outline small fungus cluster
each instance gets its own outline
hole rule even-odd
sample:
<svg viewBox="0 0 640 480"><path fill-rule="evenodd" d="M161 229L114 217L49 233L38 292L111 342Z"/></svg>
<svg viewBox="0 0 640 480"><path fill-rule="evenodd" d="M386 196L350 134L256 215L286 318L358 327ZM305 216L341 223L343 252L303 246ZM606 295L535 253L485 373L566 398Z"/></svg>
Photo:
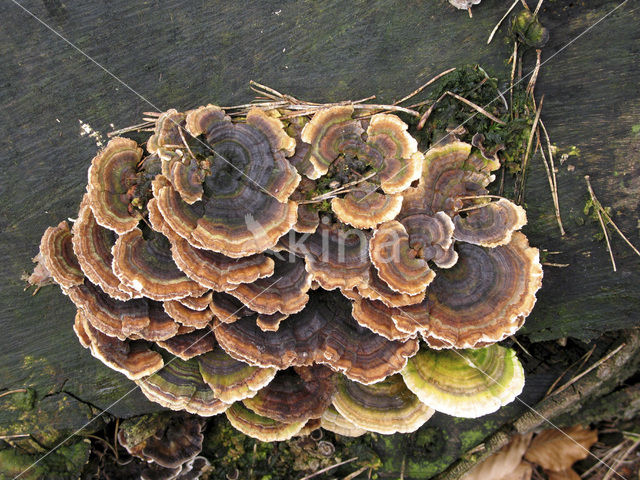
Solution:
<svg viewBox="0 0 640 480"><path fill-rule="evenodd" d="M146 146L128 138L114 137L90 164L86 194L71 228L65 221L45 231L31 282L40 285L54 281L78 308L74 328L83 346L102 362L136 382L148 398L168 408L208 416L225 413L233 427L263 441L284 440L321 426L342 435L358 436L368 431L386 434L415 431L437 411L460 417L482 416L513 400L524 388L523 370L513 351L496 344L518 330L533 308L543 275L537 251L518 230L527 222L524 210L506 199L493 200L486 189L500 163L459 140L431 148L424 155L400 118L387 112L365 115L346 104L303 115L252 107L231 118L226 111L212 104L182 113L172 109L158 116Z"/></svg>

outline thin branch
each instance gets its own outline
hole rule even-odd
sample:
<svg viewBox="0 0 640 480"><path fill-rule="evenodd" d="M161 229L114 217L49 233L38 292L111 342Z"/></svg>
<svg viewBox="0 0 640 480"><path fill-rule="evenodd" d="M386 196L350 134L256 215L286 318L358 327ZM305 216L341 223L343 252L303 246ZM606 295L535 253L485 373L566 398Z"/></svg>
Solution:
<svg viewBox="0 0 640 480"><path fill-rule="evenodd" d="M438 80L444 76L456 70L455 67L442 72L434 77L417 89L411 93L399 100L394 102L393 105L398 105L413 97L419 93L424 89Z"/></svg>
<svg viewBox="0 0 640 480"><path fill-rule="evenodd" d="M594 352L597 345L594 344L592 348L586 353L578 361L574 362L568 367L562 373L553 383L549 388L545 394L544 399L551 394L557 385L566 374L574 367L580 362L580 364L577 369L579 371L584 365L588 360Z"/></svg>
<svg viewBox="0 0 640 480"><path fill-rule="evenodd" d="M452 92L448 91L444 93L452 96L458 100L461 101L477 111L482 114L489 118L495 122L501 125L506 125L506 123L491 114L481 107L470 101Z"/></svg>
<svg viewBox="0 0 640 480"><path fill-rule="evenodd" d="M539 0L539 1L533 13L534 16L538 16L537 15L541 7L544 0Z"/></svg>
<svg viewBox="0 0 640 480"><path fill-rule="evenodd" d="M6 435L0 436L0 440L10 440L16 438L25 438L30 437L30 434L13 434L11 435Z"/></svg>
<svg viewBox="0 0 640 480"><path fill-rule="evenodd" d="M549 156L550 168L553 181L554 188L553 192L554 198L554 202L557 212L557 218L561 232L561 235L565 235L560 213L558 190L556 175L556 171L554 161L552 147L548 133L544 124L542 120L540 120L540 125L544 134L547 145L548 152Z"/></svg>
<svg viewBox="0 0 640 480"><path fill-rule="evenodd" d="M487 41L487 44L490 44L494 36L498 30L503 21L504 21L519 2L519 0L515 0L511 6L500 20L496 25L492 31Z"/></svg>
<svg viewBox="0 0 640 480"><path fill-rule="evenodd" d="M523 160L521 169L522 169L520 188L518 194L519 203L522 204L524 197L525 186L526 178L526 171L531 150L533 144L533 140L537 127L539 121L544 99L544 94L541 98L531 129L529 137L526 151Z"/></svg>
<svg viewBox="0 0 640 480"><path fill-rule="evenodd" d="M547 176L550 187L552 199L554 205L554 209L557 222L562 236L565 234L560 214L559 206L557 198L557 187L554 182L550 167L543 149L540 143L539 133L537 131L537 141Z"/></svg>
<svg viewBox="0 0 640 480"><path fill-rule="evenodd" d="M23 388L19 389L16 389L4 392L0 394L0 398L11 394L20 393L26 393L27 391L27 389Z"/></svg>
<svg viewBox="0 0 640 480"><path fill-rule="evenodd" d="M301 480L308 480L315 477L319 476L321 474L336 468L343 465L350 463L358 459L358 457L353 457L349 459L338 463L317 471L312 474L311 474L300 479Z"/></svg>

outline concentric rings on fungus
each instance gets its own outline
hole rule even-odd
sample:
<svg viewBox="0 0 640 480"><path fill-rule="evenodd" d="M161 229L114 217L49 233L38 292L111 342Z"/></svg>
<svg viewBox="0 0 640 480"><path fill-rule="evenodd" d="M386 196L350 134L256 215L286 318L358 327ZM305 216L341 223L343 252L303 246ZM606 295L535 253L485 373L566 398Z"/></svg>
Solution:
<svg viewBox="0 0 640 480"><path fill-rule="evenodd" d="M263 368L252 366L237 360L227 354L220 346L215 346L213 350L197 358L201 375L203 379L213 391L215 397L226 403L231 403L255 396L257 392L270 383L278 371L274 368Z"/></svg>
<svg viewBox="0 0 640 480"><path fill-rule="evenodd" d="M453 344L457 348L471 348L482 342L497 342L512 334L521 327L524 319L531 312L536 300L535 294L541 285L542 273L538 250L529 246L526 237L518 232L514 232L510 244L489 249L465 243L457 244L459 259L454 268L441 270L428 290L430 308L429 335Z"/></svg>
<svg viewBox="0 0 640 480"><path fill-rule="evenodd" d="M202 201L189 206L169 184L158 189L158 207L164 218L173 230L194 246L208 249L235 258L262 252L276 244L278 238L289 230L296 223L297 205L288 199L298 185L300 178L294 167L287 162L285 154L292 154L296 141L286 135L279 120L268 116L256 108L248 112L245 123L233 123L219 107L209 106L196 109L187 115L187 129L193 135L204 135L205 141L212 150L210 173L205 176L203 184L204 192Z"/></svg>
<svg viewBox="0 0 640 480"><path fill-rule="evenodd" d="M320 418L325 409L330 405L335 391L334 375L328 368L319 366L311 367L298 367L298 369L307 370L305 378L292 369L279 371L271 382L263 388L254 396L243 400L244 405L259 415L286 423L302 421L306 422L309 418Z"/></svg>
<svg viewBox="0 0 640 480"><path fill-rule="evenodd" d="M203 328L213 320L213 312L207 307L202 310L194 310L184 305L179 300L172 300L170 301L163 302L163 307L166 313L173 319L182 325L197 328Z"/></svg>
<svg viewBox="0 0 640 480"><path fill-rule="evenodd" d="M285 423L265 417L261 416L244 406L242 402L236 402L224 413L232 426L244 434L264 442L283 441L290 439L299 433L305 425L305 421L289 423Z"/></svg>
<svg viewBox="0 0 640 480"><path fill-rule="evenodd" d="M158 301L177 299L189 296L197 296L202 295L208 290L189 278L176 266L171 255L170 245L167 239L162 235L150 230L148 239L139 228L133 230L120 236L113 247L113 271L122 283L150 298Z"/></svg>
<svg viewBox="0 0 640 480"><path fill-rule="evenodd" d="M500 199L497 201L469 211L465 217L458 215L454 217L455 230L454 235L456 240L487 247L493 247L509 244L513 232L523 227L527 221L525 210L521 207L505 199Z"/></svg>
<svg viewBox="0 0 640 480"><path fill-rule="evenodd" d="M80 266L89 280L100 287L108 295L120 300L127 300L133 297L140 297L139 293L123 284L112 271L112 248L115 243L117 236L113 231L99 225L96 221L85 194L77 218L72 229L73 235L72 239L74 251Z"/></svg>
<svg viewBox="0 0 640 480"><path fill-rule="evenodd" d="M364 385L350 381L343 377L339 378L336 394L333 400L334 407L344 418L358 427L374 432L386 434L413 432L419 428L434 414L434 410L420 401L421 400L407 388L400 373L372 385Z"/></svg>
<svg viewBox="0 0 640 480"><path fill-rule="evenodd" d="M74 328L83 345L91 351L92 355L109 367L123 374L133 381L153 373L163 367L164 363L162 357L156 352L150 350L147 342L139 341L121 340L106 335L93 327L86 319L82 311L78 310L75 319Z"/></svg>
<svg viewBox="0 0 640 480"><path fill-rule="evenodd" d="M330 431L339 435L350 437L358 437L367 433L366 429L358 427L354 424L345 418L337 411L333 405L331 405L326 409L321 418L321 427L326 430Z"/></svg>
<svg viewBox="0 0 640 480"><path fill-rule="evenodd" d="M422 349L409 361L406 368L401 372L407 386L422 402L438 411L457 417L474 418L494 412L501 406L511 402L521 393L524 385L524 374L523 369L513 350L496 345L474 350L437 350Z"/></svg>
<svg viewBox="0 0 640 480"><path fill-rule="evenodd" d="M130 199L128 193L131 187L135 185L137 176L137 166L142 157L142 149L138 147L135 141L120 137L113 137L106 146L92 161L88 174L88 183L87 190L89 203L97 222L102 226L123 234L135 228L141 218L138 214L132 215L129 210L129 203Z"/></svg>
<svg viewBox="0 0 640 480"><path fill-rule="evenodd" d="M293 366L309 366L315 363L325 364L333 370L361 383L374 383L400 371L406 363L406 359L414 355L418 348L418 340L412 339L405 342L388 340L366 328L360 326L350 317L348 304L346 299L335 297L323 301L314 294L308 306L301 312L290 317L287 321L290 327L273 332L264 332L256 324L252 317L244 318L230 324L216 324L214 332L220 345L233 357L253 365L283 369ZM333 304L327 305L327 301Z"/></svg>
<svg viewBox="0 0 640 480"><path fill-rule="evenodd" d="M72 237L69 227L66 221L62 221L58 226L46 228L40 243L40 257L46 268L53 278L63 289L67 289L83 283L84 279L84 274L73 250Z"/></svg>
<svg viewBox="0 0 640 480"><path fill-rule="evenodd" d="M168 160L173 149L183 145L182 137L179 129L184 128L186 117L185 113L179 112L175 109L169 109L158 117L155 123L154 134L148 140L146 146L149 153L158 155L162 160Z"/></svg>
<svg viewBox="0 0 640 480"><path fill-rule="evenodd" d="M195 330L191 332L182 334L178 334L168 339L157 342L157 345L183 360L189 360L211 351L217 344L214 336L209 328L199 330Z"/></svg>
<svg viewBox="0 0 640 480"><path fill-rule="evenodd" d="M370 300L359 296L352 302L352 315L358 324L369 329L378 334L390 340L401 340L405 341L413 334L398 329L394 320L394 315L400 310L388 306L378 300Z"/></svg>
<svg viewBox="0 0 640 480"><path fill-rule="evenodd" d="M186 307L192 310L201 311L208 309L210 303L212 298L212 292L210 291L199 297L188 296L177 300L180 303Z"/></svg>

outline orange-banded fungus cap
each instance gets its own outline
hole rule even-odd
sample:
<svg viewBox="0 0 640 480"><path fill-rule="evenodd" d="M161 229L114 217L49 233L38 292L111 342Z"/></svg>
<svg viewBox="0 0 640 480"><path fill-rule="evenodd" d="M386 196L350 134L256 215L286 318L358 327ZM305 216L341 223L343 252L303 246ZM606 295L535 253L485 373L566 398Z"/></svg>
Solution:
<svg viewBox="0 0 640 480"><path fill-rule="evenodd" d="M116 240L116 235L113 231L99 225L96 221L85 195L79 211L77 219L72 228L73 235L72 239L74 252L82 269L89 280L102 288L105 293L119 300L127 300L135 296L140 296L139 293L121 283L112 270L112 248Z"/></svg>
<svg viewBox="0 0 640 480"><path fill-rule="evenodd" d="M498 200L475 209L468 211L465 217L458 215L454 217L455 230L454 235L456 240L486 247L494 247L510 243L513 232L523 227L527 221L525 210L521 207L505 199Z"/></svg>
<svg viewBox="0 0 640 480"><path fill-rule="evenodd" d="M204 437L202 433L203 421L196 416L174 415L169 419L168 424L146 440L142 449L142 454L153 462L165 468L178 468L196 457L202 450L202 445Z"/></svg>
<svg viewBox="0 0 640 480"><path fill-rule="evenodd" d="M178 334L180 330L181 325L173 320L164 310L161 303L148 300L147 305L149 323L142 329L131 334L131 338L139 338L151 341L160 341L168 339Z"/></svg>
<svg viewBox="0 0 640 480"><path fill-rule="evenodd" d="M60 285L63 289L67 289L83 283L84 279L84 275L73 249L72 236L67 221L63 221L55 227L50 227L46 229L40 243L40 256L46 268L53 278L56 283Z"/></svg>
<svg viewBox="0 0 640 480"><path fill-rule="evenodd" d="M197 359L193 359L186 361L176 357L172 357L167 354L163 354L165 361L165 366L157 372L136 382L142 391L148 399L173 410L183 410L203 416L209 416L224 412L230 406L214 397L213 392L203 380L200 374Z"/></svg>
<svg viewBox="0 0 640 480"><path fill-rule="evenodd" d="M399 330L396 325L393 315L399 310L395 308L389 307L379 300L372 300L358 296L352 303L352 315L358 324L390 340L407 340L413 332L409 333Z"/></svg>
<svg viewBox="0 0 640 480"><path fill-rule="evenodd" d="M301 369L311 370L305 379L292 369L283 370L278 372L273 380L253 397L243 400L244 405L259 415L286 423L306 421L311 418L320 418L325 409L330 405L335 391L334 375L328 368L318 365L311 367L297 367Z"/></svg>
<svg viewBox="0 0 640 480"><path fill-rule="evenodd" d="M212 298L212 293L213 292L209 291L201 296L196 297L192 296L185 297L178 300L181 304L190 309L198 311L202 311L208 309Z"/></svg>
<svg viewBox="0 0 640 480"><path fill-rule="evenodd" d="M413 432L423 425L434 414L434 410L420 401L421 400L407 388L400 374L395 374L377 383L370 385L363 385L359 383L350 381L342 376L338 381L337 391L332 402L337 411L346 419L358 427L374 432L386 434Z"/></svg>
<svg viewBox="0 0 640 480"><path fill-rule="evenodd" d="M433 336L453 344L458 348L471 348L482 342L497 342L512 334L522 326L523 320L531 312L536 300L535 294L541 285L542 273L538 250L529 246L526 237L518 232L514 232L511 242L507 245L491 248L485 248L466 243L457 244L459 259L454 268L441 270L428 290L430 305L429 333Z"/></svg>
<svg viewBox="0 0 640 480"><path fill-rule="evenodd" d="M240 402L236 402L224 413L232 426L244 434L264 442L283 441L290 439L299 433L305 425L305 421L290 423L285 423L264 417L257 414L249 409Z"/></svg>
<svg viewBox="0 0 640 480"><path fill-rule="evenodd" d="M382 190L388 194L400 193L408 188L412 182L420 178L423 166L423 155L417 150L417 141L407 131L408 125L395 115L389 114L376 114L371 117L367 132L367 142L384 155L384 161L378 174Z"/></svg>
<svg viewBox="0 0 640 480"><path fill-rule="evenodd" d="M129 210L130 199L128 193L129 189L136 184L137 166L142 157L142 149L138 147L135 141L120 137L113 137L104 148L93 160L88 175L88 201L98 223L103 226L122 234L134 229L137 225L140 219L139 215L132 215Z"/></svg>
<svg viewBox="0 0 640 480"><path fill-rule="evenodd" d="M415 214L403 217L399 220L405 228L409 236L409 242L411 246L418 254L422 258L429 261L433 261L436 265L442 268L449 268L456 262L450 258L453 244L454 224L449 216L443 212L438 212L432 215L424 214Z"/></svg>
<svg viewBox="0 0 640 480"><path fill-rule="evenodd" d="M176 335L168 339L156 342L158 345L172 354L184 360L188 360L206 353L212 351L217 344L214 336L209 328L197 330L188 333Z"/></svg>
<svg viewBox="0 0 640 480"><path fill-rule="evenodd" d="M331 207L336 216L341 222L363 229L373 228L382 223L392 220L400 213L403 199L402 195L396 194L384 194L375 192L376 185L365 181L358 190L348 193L342 198L333 198L331 202Z"/></svg>
<svg viewBox="0 0 640 480"><path fill-rule="evenodd" d="M183 141L180 129L185 127L186 114L170 108L168 111L164 112L157 118L154 128L154 134L148 140L146 145L148 153L157 154L164 160L167 158L167 153L171 153L175 149L183 146Z"/></svg>
<svg viewBox="0 0 640 480"><path fill-rule="evenodd" d="M156 352L149 349L149 344L142 341L121 340L106 335L93 327L86 319L82 311L78 310L75 320L74 328L83 346L89 348L93 356L109 367L125 375L131 380L135 380L151 374L160 369L164 363L162 357Z"/></svg>
<svg viewBox="0 0 640 480"><path fill-rule="evenodd" d="M373 300L379 300L389 307L401 307L421 303L424 299L426 294L424 290L416 295L410 295L395 291L389 287L387 283L380 278L375 267L371 265L369 272L367 284L358 285L357 289L359 294L364 297Z"/></svg>
<svg viewBox="0 0 640 480"><path fill-rule="evenodd" d="M122 301L115 299L106 294L98 287L85 280L84 284L73 287L67 290L68 295L78 309L82 310L88 322L94 327L107 335L116 337L122 340L141 331L150 324L149 309L148 302L144 299L137 299Z"/></svg>
<svg viewBox="0 0 640 480"><path fill-rule="evenodd" d="M261 314L257 315L256 319L256 323L261 330L266 331L277 331L279 328L282 321L289 317L290 315L277 312L273 314Z"/></svg>
<svg viewBox="0 0 640 480"><path fill-rule="evenodd" d="M182 238L177 238L172 243L171 251L176 265L191 278L203 285L216 291L224 291L234 288L239 284L253 282L260 278L272 276L274 269L274 263L272 259L262 254L258 254L240 258L232 258L219 253L193 247L189 242Z"/></svg>
<svg viewBox="0 0 640 480"><path fill-rule="evenodd" d="M233 357L253 365L283 369L292 366L307 366L316 363L324 364L354 380L364 383L373 383L401 370L406 363L406 358L414 355L418 348L418 340L411 339L405 342L389 340L357 324L351 317L347 300L337 294L329 298L314 294L310 303L303 311L290 317L286 322L292 328L282 328L275 332L263 332L252 318L241 319L231 324L217 324L214 331L219 344Z"/></svg>
<svg viewBox="0 0 640 480"><path fill-rule="evenodd" d="M340 414L332 404L326 409L321 418L321 427L336 434L349 437L358 437L367 433L368 430L358 427Z"/></svg>
<svg viewBox="0 0 640 480"><path fill-rule="evenodd" d="M210 307L216 317L215 319L223 323L232 323L243 317L254 316L256 313L247 307L238 299L224 292L213 292Z"/></svg>
<svg viewBox="0 0 640 480"><path fill-rule="evenodd" d="M248 365L231 357L219 346L215 346L212 351L202 355L197 358L202 377L212 390L215 396L226 403L230 403L254 396L264 387L272 381L277 372L276 368L262 368Z"/></svg>
<svg viewBox="0 0 640 480"><path fill-rule="evenodd" d="M321 223L315 233L308 235L289 234L281 238L280 243L291 253L305 257L307 270L320 285L323 289L330 290L337 288L349 290L368 281L370 264L368 249L370 234L364 231L355 229L342 229L335 225L329 225Z"/></svg>
<svg viewBox="0 0 640 480"><path fill-rule="evenodd" d="M113 270L122 283L152 299L161 301L182 298L188 296L198 296L203 294L208 290L189 278L176 266L171 255L170 245L166 237L150 229L148 238L144 237L142 231L137 228L117 238L113 251Z"/></svg>
<svg viewBox="0 0 640 480"><path fill-rule="evenodd" d="M308 301L309 297L307 293L311 285L312 277L305 269L305 261L297 257L293 257L292 261L288 261L276 259L275 263L274 272L270 277L258 279L251 283L243 283L227 291L254 311L264 314L273 314L278 312L286 314L292 314L298 312L304 308Z"/></svg>
<svg viewBox="0 0 640 480"><path fill-rule="evenodd" d="M474 418L494 412L501 406L511 402L521 393L524 385L524 374L523 369L513 350L495 344L488 347L474 350L439 350L422 349L410 359L402 375L407 386L422 402L438 411L459 417Z"/></svg>
<svg viewBox="0 0 640 480"><path fill-rule="evenodd" d="M191 204L202 199L204 191L203 182L208 170L208 161L199 162L194 158L189 155L183 155L176 161L172 161L168 177L172 185L186 203Z"/></svg>
<svg viewBox="0 0 640 480"><path fill-rule="evenodd" d="M163 301L163 307L166 313L174 320L182 325L197 328L203 328L211 322L213 318L213 313L208 306L203 310L194 310L184 305L179 300Z"/></svg>
<svg viewBox="0 0 640 480"><path fill-rule="evenodd" d="M369 248L371 260L378 272L378 275L392 290L410 295L417 295L424 291L436 275L429 267L426 260L421 257L419 252L410 245L410 238L403 224L397 221L391 221L383 224L376 230L371 240Z"/></svg>

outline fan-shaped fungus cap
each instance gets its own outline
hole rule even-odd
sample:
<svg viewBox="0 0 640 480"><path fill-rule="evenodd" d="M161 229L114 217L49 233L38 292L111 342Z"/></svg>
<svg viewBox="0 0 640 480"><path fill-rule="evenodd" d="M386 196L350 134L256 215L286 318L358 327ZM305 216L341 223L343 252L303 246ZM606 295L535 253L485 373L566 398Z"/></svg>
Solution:
<svg viewBox="0 0 640 480"><path fill-rule="evenodd" d="M494 178L490 172L500 167L499 162L487 160L478 155L470 155L471 145L461 142L453 142L442 147L434 147L425 154L423 170L418 186L407 190L403 192L404 200L401 215L403 217L414 214L427 214L432 215L440 211L452 215L462 207L463 198L487 193L485 188Z"/></svg>
<svg viewBox="0 0 640 480"><path fill-rule="evenodd" d="M138 147L135 141L119 137L113 137L104 148L93 160L88 175L89 180L87 189L89 204L99 224L120 234L126 233L136 227L140 219L138 215L132 215L129 210L129 200L128 191L135 183L137 174L136 169L142 155L142 149Z"/></svg>
<svg viewBox="0 0 640 480"><path fill-rule="evenodd" d="M106 334L123 340L133 333L138 333L150 324L148 304L145 299L137 299L126 301L116 300L106 294L98 287L85 280L85 284L70 288L67 292L70 298L77 307L82 310L88 322L97 329Z"/></svg>
<svg viewBox="0 0 640 480"><path fill-rule="evenodd" d="M247 307L238 299L226 293L220 292L213 292L210 307L214 314L217 320L223 323L232 323L243 317L252 316L256 314L253 311Z"/></svg>
<svg viewBox="0 0 640 480"><path fill-rule="evenodd" d="M168 178L175 189L186 203L191 204L202 199L204 191L203 182L209 170L209 162L206 160L199 162L189 154L181 153L174 154L176 158L169 162L163 162L168 164L163 173Z"/></svg>
<svg viewBox="0 0 640 480"><path fill-rule="evenodd" d="M286 423L290 423L302 421L306 422L310 418L320 418L323 412L331 402L335 391L334 375L328 368L316 365L312 367L297 367L308 371L304 378L293 370L289 369L278 372L273 380L253 397L243 400L244 405L259 415Z"/></svg>
<svg viewBox="0 0 640 480"><path fill-rule="evenodd" d="M401 307L421 303L425 297L425 291L415 295L410 295L394 291L379 276L375 267L371 265L369 272L367 284L358 285L357 289L359 294L364 297L373 300L379 300L389 307Z"/></svg>
<svg viewBox="0 0 640 480"><path fill-rule="evenodd" d="M187 129L194 135L204 134L206 141L215 155L209 158L211 164L210 173L203 178L204 193L202 202L197 202L189 208L170 185L158 189L158 206L167 223L179 234L192 244L236 258L258 253L275 245L277 239L296 223L297 205L288 199L299 183L300 177L293 166L285 160L285 153L292 153L295 141L285 133L279 120L268 116L258 109L252 110L247 114L246 123L232 123L219 107L207 106L190 112L187 117Z"/></svg>
<svg viewBox="0 0 640 480"><path fill-rule="evenodd" d="M201 375L212 390L215 396L226 403L230 403L254 396L261 389L270 383L278 371L274 368L262 368L248 365L231 357L220 347L216 346L213 350L197 358Z"/></svg>
<svg viewBox="0 0 640 480"><path fill-rule="evenodd" d="M401 375L397 374L391 376L380 382L370 385L363 385L359 383L350 381L343 377L338 380L337 392L333 400L333 405L342 416L358 427L371 431L384 434L402 433L413 432L425 423L433 414L434 410L420 401L406 386Z"/></svg>
<svg viewBox="0 0 640 480"><path fill-rule="evenodd" d="M295 256L292 261L276 260L274 272L270 277L259 279L251 283L243 283L228 292L256 312L266 314L273 314L278 312L286 314L293 314L303 309L309 298L306 292L310 289L312 277L305 269L305 261Z"/></svg>
<svg viewBox="0 0 640 480"><path fill-rule="evenodd" d="M171 109L162 113L157 119L154 128L154 134L148 139L146 147L150 154L158 154L162 160L166 160L168 155L176 148L183 145L182 135L179 129L184 128L186 117L185 113L179 112L175 109Z"/></svg>
<svg viewBox="0 0 640 480"><path fill-rule="evenodd" d="M72 228L73 236L73 249L77 257L80 266L89 280L100 287L105 293L119 300L127 300L140 294L121 283L112 270L112 249L117 237L113 231L99 225L96 221L85 194L77 219Z"/></svg>
<svg viewBox="0 0 640 480"><path fill-rule="evenodd" d="M161 303L158 302L148 301L148 313L149 323L145 327L131 335L131 338L140 338L151 341L160 341L168 339L179 333L181 326L170 317L164 310Z"/></svg>
<svg viewBox="0 0 640 480"><path fill-rule="evenodd" d="M455 230L454 235L456 240L487 247L493 247L509 244L513 232L523 227L527 222L525 210L521 207L505 199L500 199L495 202L489 203L479 208L468 211L464 218L459 215L454 217Z"/></svg>
<svg viewBox="0 0 640 480"><path fill-rule="evenodd" d="M404 226L399 221L391 221L383 224L377 229L371 240L369 249L372 263L378 271L379 276L392 290L410 295L417 295L424 291L436 275L429 267L427 263L411 245L409 236Z"/></svg>
<svg viewBox="0 0 640 480"><path fill-rule="evenodd" d="M212 292L210 291L203 295L197 297L189 296L176 300L186 307L192 310L201 311L208 309L212 298Z"/></svg>
<svg viewBox="0 0 640 480"><path fill-rule="evenodd" d="M235 402L225 413L232 426L241 432L249 436L264 442L283 441L287 440L298 434L307 422L303 421L290 423L285 423L265 417L261 416L244 406L242 402Z"/></svg>
<svg viewBox="0 0 640 480"><path fill-rule="evenodd" d="M203 285L216 291L223 291L235 288L237 284L254 282L258 279L272 275L274 270L274 263L272 259L261 254L238 258L231 258L219 253L194 247L182 238L176 238L172 243L171 251L176 265L191 278Z"/></svg>
<svg viewBox="0 0 640 480"><path fill-rule="evenodd" d="M277 312L273 314L259 314L256 319L256 323L261 330L266 331L277 331L279 328L282 321L289 317L290 315Z"/></svg>
<svg viewBox="0 0 640 480"><path fill-rule="evenodd" d="M372 300L358 296L353 302L352 307L352 314L357 323L390 340L407 340L411 334L398 329L394 320L394 314L398 313L398 309L390 307L378 300Z"/></svg>
<svg viewBox="0 0 640 480"><path fill-rule="evenodd" d="M449 216L443 212L438 212L432 215L422 214L414 214L407 216L400 216L399 220L405 228L409 236L409 242L411 247L422 259L432 261L438 266L442 268L449 268L454 264L457 258L453 249L453 242L454 224Z"/></svg>
<svg viewBox="0 0 640 480"><path fill-rule="evenodd" d="M488 347L475 350L437 350L422 349L409 360L407 367L403 370L402 375L407 386L422 402L438 411L457 417L475 418L495 411L501 406L511 402L521 393L524 385L524 371L514 351L494 344Z"/></svg>
<svg viewBox="0 0 640 480"><path fill-rule="evenodd" d="M323 413L321 420L321 427L326 430L330 431L339 435L350 437L357 437L367 433L368 430L358 427L340 414L332 404Z"/></svg>
<svg viewBox="0 0 640 480"><path fill-rule="evenodd" d="M186 462L192 459L202 451L202 443L204 438L201 431L202 427L202 420L195 416L179 415L172 415L166 426L145 440L141 453L154 462L166 468L175 468L179 467Z"/></svg>
<svg viewBox="0 0 640 480"><path fill-rule="evenodd" d="M182 304L180 301L174 300L163 302L163 307L165 311L169 316L182 325L198 328L203 328L211 322L213 318L213 312L207 307L203 310L194 310Z"/></svg>
<svg viewBox="0 0 640 480"><path fill-rule="evenodd" d="M149 238L145 239L141 230L136 228L133 230L120 236L115 243L113 250L113 270L123 284L155 300L168 300L202 295L208 290L189 278L176 266L171 255L170 244L164 236L151 230Z"/></svg>
<svg viewBox="0 0 640 480"><path fill-rule="evenodd" d="M362 185L360 190L348 193L342 198L333 198L331 202L331 208L339 220L344 223L363 229L374 228L381 223L392 220L398 215L401 210L403 197L400 195L386 195L375 192L376 186L370 182Z"/></svg>
<svg viewBox="0 0 640 480"><path fill-rule="evenodd" d="M350 316L347 300L339 296L322 299L322 295L314 294L310 303L303 311L290 317L287 321L292 328L280 329L276 332L264 332L257 326L252 318L241 319L231 324L217 324L214 331L221 346L233 357L251 364L265 367L272 366L282 369L292 366L307 366L316 363L324 364L354 380L364 383L373 383L401 370L406 363L406 358L414 355L418 348L418 342L412 339L405 342L387 340L368 329L358 325Z"/></svg>
<svg viewBox="0 0 640 480"><path fill-rule="evenodd" d="M183 410L203 416L209 416L224 412L230 406L214 397L213 392L203 380L199 370L198 362L196 358L186 361L176 358L167 357L164 367L157 372L136 382L142 391L148 399L173 410Z"/></svg>
<svg viewBox="0 0 640 480"><path fill-rule="evenodd" d="M471 348L481 342L497 342L514 333L522 324L533 308L536 299L535 294L541 285L542 273L538 250L529 246L526 237L518 232L514 232L510 244L489 249L465 243L458 244L459 260L453 268L440 271L438 275L428 290L428 297L431 303L429 329L430 335L451 343L458 348Z"/></svg>
<svg viewBox="0 0 640 480"><path fill-rule="evenodd" d="M84 275L81 269L73 249L72 240L72 236L66 221L62 221L58 226L46 228L40 243L40 258L56 283L60 285L64 290L83 283L84 279Z"/></svg>
<svg viewBox="0 0 640 480"><path fill-rule="evenodd" d="M305 257L307 270L324 290L332 290L338 288L350 290L368 281L370 264L368 249L370 234L364 231L355 229L343 230L334 225L329 225L321 223L315 233L308 235L297 235L292 233L281 238L279 243L292 253Z"/></svg>
<svg viewBox="0 0 640 480"><path fill-rule="evenodd" d="M92 355L111 368L122 373L132 380L138 379L151 374L160 369L164 363L162 357L156 352L150 350L147 342L139 341L121 340L106 335L94 328L85 318L83 313L79 310L76 315L74 329L84 346L90 348Z"/></svg>
<svg viewBox="0 0 640 480"><path fill-rule="evenodd" d="M197 330L187 333L177 335L165 340L156 342L158 345L174 355L184 360L189 360L194 357L210 352L217 344L214 336L209 328Z"/></svg>

